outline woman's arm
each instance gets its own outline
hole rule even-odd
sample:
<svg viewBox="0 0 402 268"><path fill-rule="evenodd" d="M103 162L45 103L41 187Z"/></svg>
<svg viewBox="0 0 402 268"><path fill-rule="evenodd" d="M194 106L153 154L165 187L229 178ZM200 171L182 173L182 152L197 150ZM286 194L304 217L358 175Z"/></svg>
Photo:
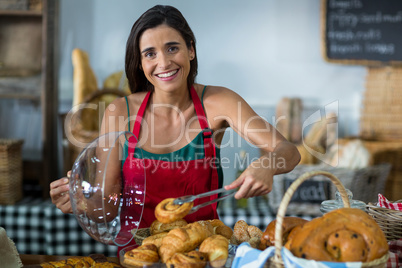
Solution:
<svg viewBox="0 0 402 268"><path fill-rule="evenodd" d="M273 176L279 174L291 171L300 162L300 155L295 145L287 141L272 125L255 113L255 112L237 93L225 88L211 88L210 94L206 96L204 103L208 114L209 107L211 112L207 115L212 124L217 121L213 120L218 117L225 121L224 123L234 129L242 138L259 148L263 152L260 158L252 162L240 176L233 182L229 185L225 186L226 189L234 189L240 187L239 191L235 194L235 199L246 198L267 194L272 190ZM224 122L220 122L221 126Z"/></svg>

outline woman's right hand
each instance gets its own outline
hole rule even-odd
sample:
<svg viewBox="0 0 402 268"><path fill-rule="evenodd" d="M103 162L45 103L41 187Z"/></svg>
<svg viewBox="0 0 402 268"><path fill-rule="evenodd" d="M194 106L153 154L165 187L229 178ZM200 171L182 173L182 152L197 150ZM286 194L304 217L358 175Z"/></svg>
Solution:
<svg viewBox="0 0 402 268"><path fill-rule="evenodd" d="M50 185L50 196L53 204L64 213L72 213L72 209L69 194L69 188L68 179L71 175L71 171L67 172L67 176L52 182Z"/></svg>

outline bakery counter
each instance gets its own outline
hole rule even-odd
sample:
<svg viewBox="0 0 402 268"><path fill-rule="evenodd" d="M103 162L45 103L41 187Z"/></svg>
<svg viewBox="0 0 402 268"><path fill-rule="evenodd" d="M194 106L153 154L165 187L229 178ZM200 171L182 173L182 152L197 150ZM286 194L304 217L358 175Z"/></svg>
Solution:
<svg viewBox="0 0 402 268"><path fill-rule="evenodd" d="M75 256L70 256L50 255L44 255L24 254L20 254L20 258L23 265L23 267L34 267L39 265L42 263L50 262L59 261L65 260ZM114 263L119 264L119 259L116 257L106 257L105 259L106 261Z"/></svg>
<svg viewBox="0 0 402 268"><path fill-rule="evenodd" d="M103 254L108 257L116 257L117 251L117 247L104 245L96 241L84 232L73 215L68 214L64 214L53 205L50 200L46 200L26 198L15 205L11 206L0 206L0 226L6 230L7 234L14 242L20 254L46 255L87 256L91 254ZM218 207L218 212L222 221L227 225L233 228L234 224L239 220L245 220L248 224L256 226L263 230L276 216L269 207L268 200L262 197L247 199L247 205L239 208L237 200L232 198L222 201ZM303 215L296 215L310 220L313 216Z"/></svg>

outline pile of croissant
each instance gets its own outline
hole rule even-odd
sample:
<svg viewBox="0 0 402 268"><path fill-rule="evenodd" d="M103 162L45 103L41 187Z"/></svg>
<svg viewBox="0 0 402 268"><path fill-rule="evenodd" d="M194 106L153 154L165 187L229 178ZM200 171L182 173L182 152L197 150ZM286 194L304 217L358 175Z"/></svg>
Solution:
<svg viewBox="0 0 402 268"><path fill-rule="evenodd" d="M226 225L220 220L216 219L212 220L199 221L191 223L187 223L184 219L180 219L173 222L165 223L155 220L150 227L150 231L151 235L143 240L141 246L125 253L124 259L124 263L129 266L144 266L159 262L166 263L166 266L171 268L178 267L204 267L208 264L213 267L221 267L225 265L229 254L229 243L238 244L242 242L249 241L254 237L254 232L259 236L253 240L260 240L262 235L262 231L256 227L247 225L244 221L238 221L235 225L233 229ZM251 232L251 236L247 230L248 228Z"/></svg>

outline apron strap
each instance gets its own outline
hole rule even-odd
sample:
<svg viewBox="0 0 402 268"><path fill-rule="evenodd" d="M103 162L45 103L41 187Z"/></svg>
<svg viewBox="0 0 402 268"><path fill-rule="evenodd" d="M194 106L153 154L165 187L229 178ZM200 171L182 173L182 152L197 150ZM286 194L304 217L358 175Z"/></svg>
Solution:
<svg viewBox="0 0 402 268"><path fill-rule="evenodd" d="M205 157L209 159L214 159L216 156L215 146L213 140L212 136L213 132L209 127L207 119L201 102L193 86L192 86L190 90L191 95L199 122L202 129L204 140L204 149Z"/></svg>
<svg viewBox="0 0 402 268"><path fill-rule="evenodd" d="M151 95L151 91L148 91L148 92L143 100L136 116L136 119L133 127L133 131L134 137L130 137L129 139L129 143L128 150L129 155L134 153L135 148L138 140L141 127L141 123L143 118L144 113L148 103L150 95Z"/></svg>

